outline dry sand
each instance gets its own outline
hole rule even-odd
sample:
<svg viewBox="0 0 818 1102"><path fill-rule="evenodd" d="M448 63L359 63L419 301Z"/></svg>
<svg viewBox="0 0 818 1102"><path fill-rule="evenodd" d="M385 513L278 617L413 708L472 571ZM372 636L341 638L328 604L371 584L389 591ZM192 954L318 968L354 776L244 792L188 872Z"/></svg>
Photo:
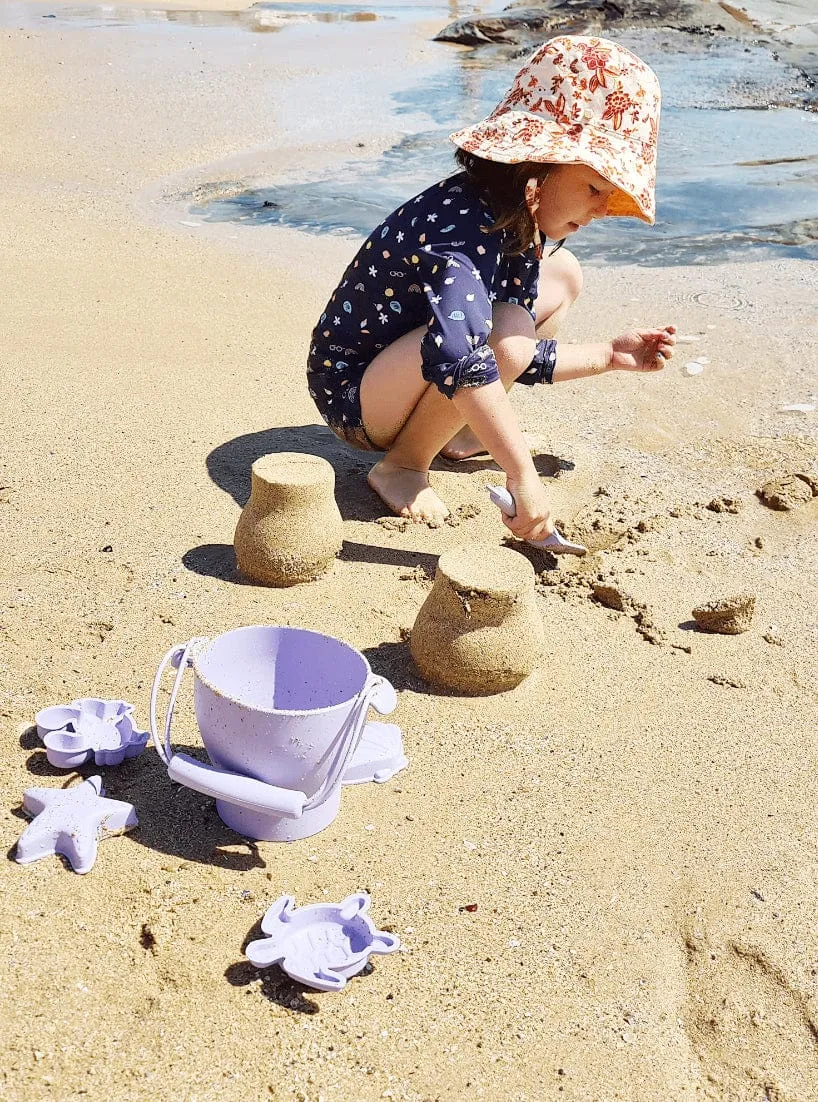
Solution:
<svg viewBox="0 0 818 1102"><path fill-rule="evenodd" d="M630 325L674 322L691 341L660 377L613 376L517 396L524 427L538 436L558 515L570 530L595 534L596 554L582 561L538 563L546 657L540 670L510 693L477 699L431 692L413 673L406 639L441 551L479 537L502 544L504 530L483 489L499 477L490 463L441 464L434 481L452 506L482 506L478 515L436 531L375 525L382 510L364 483L368 457L345 450L318 424L302 376L308 333L352 248L349 243L273 229L191 228L160 218L161 196L195 179L207 186L229 178L248 150L280 167L344 155L344 141L292 121L304 96L361 110L367 87L426 62L435 48L384 25L382 54L314 53L320 37L149 27L127 41L113 31L47 25L10 4L1 9L0 257L3 402L0 412L2 831L9 854L24 825L18 810L25 787L66 785L30 732L36 709L92 692L132 700L144 726L154 666L171 643L249 623L288 623L333 633L360 648L396 686L409 768L386 785L347 788L337 822L316 838L291 845L249 844L222 826L209 799L172 787L154 751L103 774L109 795L135 803L140 828L102 844L94 871L80 878L55 859L6 868L0 903L0 944L8 969L0 1001L0 1095L18 1102L64 1100L375 1100L814 1100L818 1095L818 813L815 800L816 632L815 530L818 499L787 513L766 509L753 492L772 476L815 469L816 414L778 413L784 403L815 401L818 292L814 265L793 262L688 268L593 269L565 337L594 340ZM334 463L346 546L336 565L316 583L279 591L236 582L230 545L254 458L276 449L316 452ZM341 898L360 887L372 891L373 917L406 945L339 995L317 995L247 964L241 950L270 902L286 891L302 903ZM691 630L692 607L742 591L757 597L752 629L734 637ZM600 572L627 597L618 613L592 597ZM176 740L199 744L188 700L183 703ZM643 606L658 629L652 646L627 610ZM693 378L680 365L702 353L711 363Z"/></svg>

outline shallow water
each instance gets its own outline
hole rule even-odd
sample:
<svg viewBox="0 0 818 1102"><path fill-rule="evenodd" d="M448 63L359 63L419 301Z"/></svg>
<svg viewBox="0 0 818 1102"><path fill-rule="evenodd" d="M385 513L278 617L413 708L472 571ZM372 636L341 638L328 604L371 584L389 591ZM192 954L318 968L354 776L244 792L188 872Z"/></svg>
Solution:
<svg viewBox="0 0 818 1102"><path fill-rule="evenodd" d="M657 225L653 229L631 219L599 222L571 242L585 260L654 263L698 263L776 256L818 258L818 116L799 107L806 90L799 72L775 60L770 50L721 39L700 41L676 32L641 31L618 36L657 69L663 88L664 106L660 139ZM422 86L393 94L395 116L427 119L429 124L407 135L375 161L350 161L341 173L243 192L196 206L191 213L207 221L276 222L318 233L365 235L388 212L412 194L452 170L452 149L446 138L451 131L486 114L504 93L520 63L471 51L454 50L443 57L436 77L424 79Z"/></svg>
<svg viewBox="0 0 818 1102"><path fill-rule="evenodd" d="M413 3L378 3L377 8L361 5L329 3L312 7L297 3L267 3L262 1L242 10L203 10L155 7L147 8L112 5L76 5L55 7L53 11L32 12L30 5L22 5L28 23L39 18L86 27L109 27L140 26L165 23L173 25L204 27L239 27L256 32L277 32L299 24L359 23L389 20L415 21L429 15L430 7L437 10L442 6L435 0L434 5L417 0Z"/></svg>

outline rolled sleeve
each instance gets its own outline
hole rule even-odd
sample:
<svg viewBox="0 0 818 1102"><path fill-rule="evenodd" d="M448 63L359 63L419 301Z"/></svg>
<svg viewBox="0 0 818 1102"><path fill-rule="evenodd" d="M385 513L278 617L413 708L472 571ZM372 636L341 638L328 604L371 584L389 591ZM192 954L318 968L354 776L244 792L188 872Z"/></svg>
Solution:
<svg viewBox="0 0 818 1102"><path fill-rule="evenodd" d="M536 345L535 352L530 365L522 375L518 376L516 382L528 385L543 383L552 384L557 355L557 340L546 338L538 341Z"/></svg>
<svg viewBox="0 0 818 1102"><path fill-rule="evenodd" d="M422 376L450 399L459 388L484 386L499 379L500 375L494 354L487 342L492 328L492 306L482 275L468 256L456 253L445 254L428 251L423 254L423 289L430 307L428 327L421 343Z"/></svg>
<svg viewBox="0 0 818 1102"><path fill-rule="evenodd" d="M538 292L539 270L539 262L534 256L532 250L528 250L525 254L513 258L515 264L511 269L507 278L507 286L504 301L523 307L536 323L536 303Z"/></svg>

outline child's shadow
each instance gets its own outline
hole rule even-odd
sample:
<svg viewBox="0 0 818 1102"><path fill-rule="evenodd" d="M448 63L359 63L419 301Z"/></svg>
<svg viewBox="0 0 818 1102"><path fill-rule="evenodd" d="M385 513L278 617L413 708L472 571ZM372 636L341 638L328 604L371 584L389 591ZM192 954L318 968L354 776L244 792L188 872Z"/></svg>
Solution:
<svg viewBox="0 0 818 1102"><path fill-rule="evenodd" d="M250 496L251 468L254 461L264 455L285 452L296 452L316 455L328 461L335 470L336 480L335 496L344 520L368 520L383 513L377 498L367 485L365 475L380 454L357 451L342 443L327 426L316 424L273 428L237 437L218 446L207 457L206 464L210 478L243 508Z"/></svg>
<svg viewBox="0 0 818 1102"><path fill-rule="evenodd" d="M502 469L488 453L481 454L462 460L450 459L439 453L434 462L433 468L443 470L461 473L473 473L479 471L494 470L498 472L498 484L504 484L505 475ZM532 457L535 468L541 477L556 478L566 471L575 470L574 462L549 453L534 453Z"/></svg>
<svg viewBox="0 0 818 1102"><path fill-rule="evenodd" d="M380 453L357 451L341 442L329 428L321 423L269 429L237 437L218 446L209 453L206 463L210 478L243 508L250 496L252 463L263 455L292 451L320 456L331 464L336 476L335 496L343 520L371 521L383 515L385 507L368 485L365 476ZM237 570L232 544L211 543L192 548L183 555L183 564L193 572L238 584L251 584ZM437 457L435 467L453 472L468 473L493 468L497 469L499 483L504 481L503 473L490 456L487 454L458 461ZM558 477L561 472L573 469L574 463L550 454L534 455L534 465L542 477ZM362 552L361 545L347 543L342 557L370 561L382 561ZM401 565L415 565L405 556L398 556Z"/></svg>
<svg viewBox="0 0 818 1102"><path fill-rule="evenodd" d="M371 520L383 514L383 507L366 482L366 473L377 458L377 453L358 452L342 443L327 426L316 424L269 429L237 437L218 446L206 457L207 470L213 482L231 496L242 509L250 496L252 463L263 455L286 452L296 452L316 455L328 461L334 469L336 480L335 495L343 520ZM184 565L193 572L238 584L251 584L237 571L233 547L229 544L205 544L190 549L183 556Z"/></svg>

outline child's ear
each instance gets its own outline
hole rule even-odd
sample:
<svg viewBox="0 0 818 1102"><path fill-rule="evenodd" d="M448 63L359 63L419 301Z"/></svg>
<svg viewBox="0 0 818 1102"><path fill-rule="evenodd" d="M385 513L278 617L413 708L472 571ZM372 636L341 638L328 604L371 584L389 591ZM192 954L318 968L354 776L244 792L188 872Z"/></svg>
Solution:
<svg viewBox="0 0 818 1102"><path fill-rule="evenodd" d="M525 195L526 203L533 217L538 209L539 203L539 192L541 183L535 175L528 179L525 189Z"/></svg>

